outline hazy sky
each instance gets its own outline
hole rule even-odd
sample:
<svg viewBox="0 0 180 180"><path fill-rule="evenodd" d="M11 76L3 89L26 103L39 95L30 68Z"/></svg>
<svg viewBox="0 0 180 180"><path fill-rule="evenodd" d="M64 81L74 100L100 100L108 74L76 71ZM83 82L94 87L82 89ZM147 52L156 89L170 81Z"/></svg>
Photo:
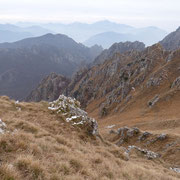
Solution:
<svg viewBox="0 0 180 180"><path fill-rule="evenodd" d="M136 27L140 27L154 25L165 29L171 31L177 28L180 24L180 0L0 0L0 23L11 22L23 21L48 22L63 22L70 23L68 22L78 21L91 23L96 21L108 19L119 23L128 24Z"/></svg>

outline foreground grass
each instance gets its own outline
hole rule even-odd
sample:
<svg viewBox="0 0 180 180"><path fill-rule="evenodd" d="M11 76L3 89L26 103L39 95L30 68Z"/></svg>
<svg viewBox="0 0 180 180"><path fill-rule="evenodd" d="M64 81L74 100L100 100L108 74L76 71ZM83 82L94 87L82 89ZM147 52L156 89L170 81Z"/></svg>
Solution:
<svg viewBox="0 0 180 180"><path fill-rule="evenodd" d="M10 101L7 97L0 97L0 118L7 124L9 132L3 135L0 135L0 179L4 180L79 180L83 179L96 180L116 179L119 180L174 180L180 178L177 173L171 171L164 167L162 162L156 162L143 159L139 159L135 157L129 160L124 154L123 149L110 143L104 143L97 139L90 137L80 129L75 128L64 122L62 118L58 117L47 109L48 104L44 102L38 103L21 103L16 105L14 101Z"/></svg>

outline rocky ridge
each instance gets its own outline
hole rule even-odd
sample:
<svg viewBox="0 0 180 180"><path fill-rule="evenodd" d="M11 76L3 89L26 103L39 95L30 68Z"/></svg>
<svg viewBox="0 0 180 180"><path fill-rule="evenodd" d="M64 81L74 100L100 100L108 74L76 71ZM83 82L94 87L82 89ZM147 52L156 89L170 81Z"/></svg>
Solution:
<svg viewBox="0 0 180 180"><path fill-rule="evenodd" d="M180 27L175 31L173 32L168 35L161 41L160 42L161 45L167 50L176 50L180 48Z"/></svg>
<svg viewBox="0 0 180 180"><path fill-rule="evenodd" d="M138 51L127 52L122 54L116 53L110 58L103 63L84 70L76 74L69 86L67 91L68 95L72 96L78 99L82 104L85 107L94 102L97 102L95 107L99 109L99 115L104 116L113 111L114 112L123 111L127 106L127 105L138 97L138 95L147 94L151 88L151 94L152 94L146 102L145 107L148 103L148 101L150 106L155 104L161 100L165 96L162 94L168 93L175 85L172 84L178 84L178 78L180 74L179 68L180 66L180 51L178 50L174 52L166 51L163 48L160 44L156 44L140 52ZM157 93L157 89L162 91Z"/></svg>
<svg viewBox="0 0 180 180"><path fill-rule="evenodd" d="M132 42L126 41L128 42L122 42L113 44L110 48L105 50L94 60L94 64L100 64L104 62L106 60L112 58L115 53L124 53L130 51L141 51L145 49L145 44L141 42L135 41L136 42Z"/></svg>
<svg viewBox="0 0 180 180"><path fill-rule="evenodd" d="M51 73L51 74L44 78L40 83L37 88L32 91L27 97L25 100L26 101L31 101L38 102L43 100L46 101L53 101L57 99L63 93L65 89L68 85L70 83L70 79L65 77L61 75L59 75L55 73Z"/></svg>

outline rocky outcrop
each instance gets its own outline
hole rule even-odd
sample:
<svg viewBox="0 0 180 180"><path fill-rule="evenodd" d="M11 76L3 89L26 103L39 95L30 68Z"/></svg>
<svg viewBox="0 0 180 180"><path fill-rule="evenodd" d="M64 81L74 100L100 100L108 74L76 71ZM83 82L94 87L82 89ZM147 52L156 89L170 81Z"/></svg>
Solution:
<svg viewBox="0 0 180 180"><path fill-rule="evenodd" d="M119 146L130 143L134 142L134 143L138 142L142 142L146 144L147 145L152 144L158 141L163 141L167 139L167 135L165 134L163 134L155 135L151 133L146 131L144 132L139 129L140 128L134 127L130 128L126 126L125 127L119 128L117 131L113 130L110 131L110 134L114 134L115 135L114 140L115 140L117 145Z"/></svg>
<svg viewBox="0 0 180 180"><path fill-rule="evenodd" d="M65 95L60 95L58 99L56 101L50 102L49 107L48 109L55 112L59 115L63 116L66 122L71 123L73 127L74 126L78 127L83 130L89 134L96 136L99 136L98 127L97 121L95 119L88 117L87 112L86 112L80 108L80 102L75 99L69 97L63 96Z"/></svg>
<svg viewBox="0 0 180 180"><path fill-rule="evenodd" d="M115 53L124 53L130 51L141 51L145 49L145 44L141 42L135 41L136 42L132 42L126 41L128 42L122 42L113 44L110 48L105 50L94 60L94 64L100 64L104 62L106 60L112 58Z"/></svg>
<svg viewBox="0 0 180 180"><path fill-rule="evenodd" d="M124 147L126 156L127 156L129 160L132 154L141 155L141 156L149 159L164 158L166 153L170 151L172 147L167 143L173 144L175 143L173 138L166 134L155 134L147 131L143 131L136 127L132 127L132 128L126 126L120 128L116 130L114 129L109 131L109 140L114 143L118 146ZM177 154L179 153L178 151Z"/></svg>
<svg viewBox="0 0 180 180"><path fill-rule="evenodd" d="M43 100L46 101L51 101L55 100L63 93L65 89L68 85L70 83L70 79L67 78L61 75L59 75L55 73L51 73L51 74L42 80L36 89L33 90L25 100L28 101L33 101L38 102Z"/></svg>
<svg viewBox="0 0 180 180"><path fill-rule="evenodd" d="M168 35L161 41L160 42L165 49L168 50L175 50L180 48L180 27L175 31L173 32Z"/></svg>

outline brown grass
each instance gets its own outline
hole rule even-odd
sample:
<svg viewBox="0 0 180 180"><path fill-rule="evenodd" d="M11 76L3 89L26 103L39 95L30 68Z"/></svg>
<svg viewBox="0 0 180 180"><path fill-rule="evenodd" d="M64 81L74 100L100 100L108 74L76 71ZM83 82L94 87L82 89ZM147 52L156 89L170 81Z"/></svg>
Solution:
<svg viewBox="0 0 180 180"><path fill-rule="evenodd" d="M141 159L136 156L129 159L123 154L123 149L114 145L115 144L101 142L98 138L96 139L89 138L86 134L64 122L64 120L51 113L47 108L47 103L21 103L18 105L23 110L19 111L15 109L14 102L5 97L2 98L0 98L0 118L6 123L10 133L0 135L0 179L5 180L82 180L86 179L91 180L106 180L110 179L117 180L145 180L174 180L180 178L178 174L169 170L163 163L150 161L146 159ZM3 113L5 109L7 113Z"/></svg>

